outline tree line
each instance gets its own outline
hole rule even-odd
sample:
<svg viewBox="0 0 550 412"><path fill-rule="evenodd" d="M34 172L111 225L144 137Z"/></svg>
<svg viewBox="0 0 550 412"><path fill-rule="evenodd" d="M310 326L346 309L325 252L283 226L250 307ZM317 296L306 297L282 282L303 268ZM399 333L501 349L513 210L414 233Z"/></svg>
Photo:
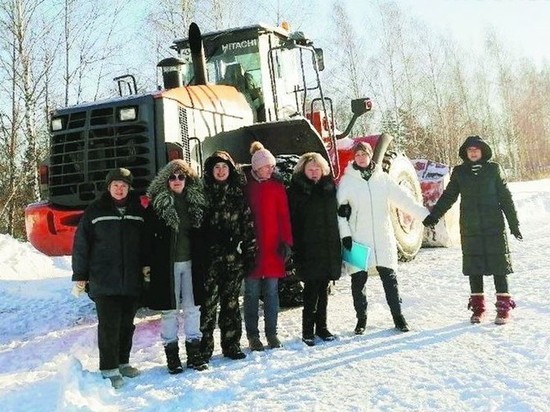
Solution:
<svg viewBox="0 0 550 412"><path fill-rule="evenodd" d="M550 175L550 61L538 66L533 60L514 56L494 30L487 30L484 44L479 54L460 46L450 38L433 31L423 22L407 17L395 3L377 4L376 20L364 19L360 30L350 25L350 15L340 2L335 2L330 56L339 62L338 66L332 66L331 85L335 94L346 89L355 97L370 96L378 106L372 117L363 120L363 133L384 131L394 136L398 147L406 152L409 157L430 159L452 165L458 162L458 147L468 135L480 135L494 147L494 155L506 170L509 179L531 179ZM341 103L347 98L341 94Z"/></svg>
<svg viewBox="0 0 550 412"><path fill-rule="evenodd" d="M345 125L349 116L349 101L353 98L370 96L376 109L358 122L353 135L384 131L394 135L396 146L413 158L426 158L449 164L456 164L458 146L468 134L480 134L495 148L495 156L506 169L510 179L527 179L550 175L550 67L548 62L538 66L534 61L512 55L495 32L488 32L483 50L479 55L463 49L449 38L431 29L427 23L408 18L394 2L369 2L357 10L346 9L345 2L334 1L325 17L314 13L319 6L315 0L240 0L146 0L138 7L128 0L0 0L0 232L24 239L24 207L41 198L38 167L48 154L49 113L55 108L118 95L112 78L125 73L136 74L139 92L154 90L161 80L155 63L171 54L169 47L174 39L185 37L190 23L195 20L206 31L264 22L276 25L290 16L293 29L320 33L314 44L324 49L326 69L322 74L325 93L332 98L338 124ZM363 24L351 24L351 14L360 18ZM320 21L331 30L319 30Z"/></svg>

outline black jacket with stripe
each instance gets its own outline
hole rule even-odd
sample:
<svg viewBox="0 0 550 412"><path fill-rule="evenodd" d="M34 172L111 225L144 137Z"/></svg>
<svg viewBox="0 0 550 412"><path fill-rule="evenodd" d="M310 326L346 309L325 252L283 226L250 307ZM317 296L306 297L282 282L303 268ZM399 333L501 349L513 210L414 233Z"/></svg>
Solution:
<svg viewBox="0 0 550 412"><path fill-rule="evenodd" d="M130 191L124 213L120 212L115 206L109 193L105 192L100 198L88 206L83 215L77 228L74 240L72 257L73 281L89 281L89 296L92 298L100 296L140 296L143 284L142 265L142 243L144 224L144 210L137 195Z"/></svg>

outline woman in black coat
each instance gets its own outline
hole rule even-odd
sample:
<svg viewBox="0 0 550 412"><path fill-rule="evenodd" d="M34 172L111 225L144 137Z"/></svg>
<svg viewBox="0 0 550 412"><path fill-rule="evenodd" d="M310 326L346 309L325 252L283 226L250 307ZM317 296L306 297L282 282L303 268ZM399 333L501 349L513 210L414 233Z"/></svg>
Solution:
<svg viewBox="0 0 550 412"><path fill-rule="evenodd" d="M187 358L187 366L199 370L208 368L200 355L200 343L202 336L200 329L200 307L204 298L204 280L202 235L199 229L203 221L206 202L201 182L196 172L183 160L177 159L170 162L160 170L149 186L147 194L151 200L146 212L145 258L147 270L146 277L150 279L145 302L150 309L161 310L161 336L165 350L169 374L175 374L183 371L179 355L178 334L180 309L183 315Z"/></svg>
<svg viewBox="0 0 550 412"><path fill-rule="evenodd" d="M130 191L133 178L128 169L121 168L110 171L106 178L106 191L86 209L80 221L75 234L72 257L73 280L77 290L84 290L87 284L89 297L95 302L98 319L98 342L100 358L100 370L104 378L110 378L113 387L117 389L123 385L123 377L134 377L139 374L139 370L129 365L129 360L134 330L134 320L143 283L142 272L142 264L140 260L141 244L144 223L143 210L138 196Z"/></svg>
<svg viewBox="0 0 550 412"><path fill-rule="evenodd" d="M294 243L294 260L297 276L304 281L303 299L302 340L307 345L312 347L315 343L315 335L328 342L336 337L327 330L328 285L330 280L336 280L340 278L342 261L341 254L341 247L337 217L337 211L336 188L327 162L320 154L311 152L302 155L296 166L288 192Z"/></svg>
<svg viewBox="0 0 550 412"><path fill-rule="evenodd" d="M433 226L451 208L460 194L460 227L463 258L463 273L469 276L471 295L468 306L473 312L471 323L479 323L484 315L485 309L483 282L483 275L493 275L497 299L497 316L494 323L501 324L508 322L510 309L516 306L509 293L507 275L513 272L507 238L504 218L506 218L511 232L518 240L522 240L516 211L511 194L499 164L489 161L492 156L492 149L480 136L469 136L459 149L459 156L464 162L454 168L448 185L429 216L424 221L425 226Z"/></svg>

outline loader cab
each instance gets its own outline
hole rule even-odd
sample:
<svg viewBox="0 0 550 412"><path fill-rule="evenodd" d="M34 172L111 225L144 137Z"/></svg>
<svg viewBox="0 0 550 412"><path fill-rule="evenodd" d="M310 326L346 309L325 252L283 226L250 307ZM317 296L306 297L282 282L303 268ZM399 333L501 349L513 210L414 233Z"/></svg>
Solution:
<svg viewBox="0 0 550 412"><path fill-rule="evenodd" d="M284 120L300 115L305 117L307 112L313 110L311 104L322 95L319 79L319 68L322 68L322 51L313 48L310 42L279 27L270 27L262 24L234 29L202 34L206 68L207 83L212 84L233 86L243 94L256 114L255 122L266 122ZM183 85L193 84L194 74L189 39L175 40L172 48L178 52L178 56L183 62Z"/></svg>

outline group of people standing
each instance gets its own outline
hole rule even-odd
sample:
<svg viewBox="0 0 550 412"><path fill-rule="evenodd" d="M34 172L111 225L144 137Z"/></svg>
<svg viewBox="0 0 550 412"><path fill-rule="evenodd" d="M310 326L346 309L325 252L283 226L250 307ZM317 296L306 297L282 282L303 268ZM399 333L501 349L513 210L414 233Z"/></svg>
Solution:
<svg viewBox="0 0 550 412"><path fill-rule="evenodd" d="M115 169L107 174L105 193L87 208L77 228L73 251L73 280L78 291L86 288L97 309L100 370L116 389L124 385L123 377L135 377L141 372L129 364L135 317L139 302L160 313L160 336L166 356L168 373L182 373L178 333L181 316L185 336L186 366L200 371L206 369L214 350L214 328L219 325L223 357L237 360L247 357L241 348L242 324L239 296L244 281L244 323L250 351L265 351L259 328L259 301L263 300L265 342L270 349L282 347L277 332L279 304L278 280L286 275L286 263L292 257L297 276L303 283L302 342L313 347L317 338L326 341L336 339L327 326L328 283L339 278L342 271L342 248L351 249L354 241L371 248L367 268L352 268L351 289L357 320L355 334L364 334L367 320L367 302L365 287L369 271L376 270L380 276L395 327L404 332L410 330L402 312L397 280L397 251L390 219L390 203L409 212L429 226L436 224L460 194L473 195L471 189L463 191L463 180L455 181L454 173L448 188L432 212L419 204L372 161L373 152L369 143L357 142L353 148L354 155L337 188L327 161L318 153L306 153L298 160L288 190L276 174L276 159L259 141L251 145L251 168L239 168L227 152L218 151L205 160L202 179L184 160L173 160L160 170L147 189L148 206L131 191L133 177L127 169ZM483 311L474 297L482 293L482 276L489 274L504 276L512 271L510 265L499 266L496 273L491 266L481 267L475 256L495 253L495 248L485 249L477 243L465 252L465 274L470 275L472 290L471 305L480 320ZM498 198L488 202L496 208L502 207L514 234L521 237L511 197L501 174L491 172L491 179L484 179L483 188ZM506 286L494 276L500 303L506 299L508 310L514 306ZM484 146L483 169L476 169L477 176L494 169Z"/></svg>

